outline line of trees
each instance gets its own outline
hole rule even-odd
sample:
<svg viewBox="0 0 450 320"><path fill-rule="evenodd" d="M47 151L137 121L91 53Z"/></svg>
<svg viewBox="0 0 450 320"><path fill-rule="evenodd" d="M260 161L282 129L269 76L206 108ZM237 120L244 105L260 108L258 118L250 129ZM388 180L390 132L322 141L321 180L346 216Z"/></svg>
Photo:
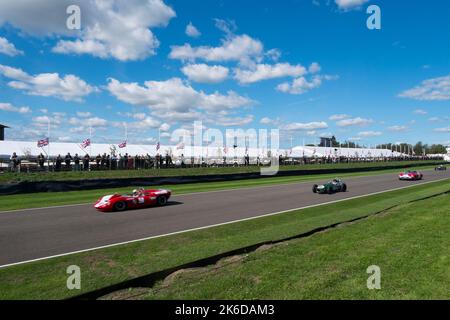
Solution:
<svg viewBox="0 0 450 320"><path fill-rule="evenodd" d="M420 141L413 145L405 143L397 144L387 143L389 144L378 145L377 148L381 148L381 147L392 150L399 151L406 153L411 153L416 155L437 154L446 154L447 152L446 147L440 144L436 144L428 145Z"/></svg>
<svg viewBox="0 0 450 320"><path fill-rule="evenodd" d="M403 153L419 155L430 154L446 154L447 152L446 147L441 144L436 144L428 145L420 141L413 145L405 143L397 144L389 143L376 145L376 149L385 149L402 152ZM365 148L354 141L347 141L341 142L337 141L336 137L332 136L330 140L332 148L333 147L358 148ZM321 144L320 146L326 147ZM327 147L331 147L328 144Z"/></svg>

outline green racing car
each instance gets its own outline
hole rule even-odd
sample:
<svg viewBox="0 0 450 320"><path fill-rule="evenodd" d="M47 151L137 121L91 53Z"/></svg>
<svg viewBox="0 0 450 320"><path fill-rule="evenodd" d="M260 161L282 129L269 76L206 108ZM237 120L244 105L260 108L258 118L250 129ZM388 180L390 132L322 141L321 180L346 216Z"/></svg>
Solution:
<svg viewBox="0 0 450 320"><path fill-rule="evenodd" d="M325 194L332 194L338 192L346 192L347 190L347 185L340 179L333 179L333 180L329 182L322 185L319 185L315 184L312 189L314 193Z"/></svg>

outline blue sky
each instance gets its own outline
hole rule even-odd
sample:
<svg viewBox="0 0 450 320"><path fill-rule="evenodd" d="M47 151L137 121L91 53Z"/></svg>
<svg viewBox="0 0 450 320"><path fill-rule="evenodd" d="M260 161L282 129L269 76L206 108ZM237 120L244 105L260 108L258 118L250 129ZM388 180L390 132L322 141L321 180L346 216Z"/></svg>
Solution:
<svg viewBox="0 0 450 320"><path fill-rule="evenodd" d="M155 143L160 132L167 143L170 132L177 128L190 129L194 120L202 120L206 127L224 130L231 128L281 128L283 146L290 144L290 137L298 144L316 141L319 136L333 134L340 140L351 139L367 145L390 142L450 143L450 44L448 40L450 4L441 0L423 1L308 0L259 1L141 0L124 1L120 0L104 1L101 7L96 1L17 0L0 3L0 123L12 126L7 135L9 139L36 140L46 136L48 119L52 125L51 141L79 141L85 138L92 126L95 142L116 143L123 139L126 122L131 143ZM65 9L71 4L79 4L81 8L81 30L67 30ZM381 9L381 30L369 30L366 26L366 7L376 3Z"/></svg>

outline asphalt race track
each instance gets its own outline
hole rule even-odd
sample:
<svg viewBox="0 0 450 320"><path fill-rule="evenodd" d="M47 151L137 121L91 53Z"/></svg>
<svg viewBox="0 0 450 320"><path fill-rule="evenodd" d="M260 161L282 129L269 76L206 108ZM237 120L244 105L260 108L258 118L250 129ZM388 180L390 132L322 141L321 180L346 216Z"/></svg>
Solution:
<svg viewBox="0 0 450 320"><path fill-rule="evenodd" d="M116 213L99 213L90 205L71 206L0 213L0 266L103 246L202 227L313 205L414 185L446 178L450 178L450 171L437 172L433 171L424 171L424 180L415 182L399 181L396 174L388 174L345 179L349 192L330 195L320 195L311 193L314 182L269 186L174 196L169 206ZM327 181L316 181L321 184Z"/></svg>

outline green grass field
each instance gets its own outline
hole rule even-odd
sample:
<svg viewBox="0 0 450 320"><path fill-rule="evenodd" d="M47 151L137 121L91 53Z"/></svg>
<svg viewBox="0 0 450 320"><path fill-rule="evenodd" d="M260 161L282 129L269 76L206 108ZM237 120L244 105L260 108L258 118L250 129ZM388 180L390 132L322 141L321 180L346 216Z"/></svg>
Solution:
<svg viewBox="0 0 450 320"><path fill-rule="evenodd" d="M71 171L65 172L51 172L29 173L17 173L5 172L0 174L0 183L7 183L25 181L52 181L71 180L94 179L102 178L106 179L123 178L151 177L172 176L190 176L201 175L224 174L240 173L259 172L260 168L256 166L251 166L247 167L222 167L163 169L131 170L98 171L82 172L75 172ZM398 161L394 162L355 163L325 164L295 165L284 166L280 166L280 170L284 171L293 170L310 170L323 169L346 168L369 168L396 165L394 166L417 165L429 163L431 161Z"/></svg>
<svg viewBox="0 0 450 320"><path fill-rule="evenodd" d="M10 195L0 196L0 212L3 211L45 207L89 203L93 203L102 196L109 194L120 193L130 193L134 187L129 187L125 188L101 189L92 190L63 192ZM155 188L167 188L172 190L174 194L183 194L195 192L216 191L221 190L242 188L292 183L300 182L325 180L335 178L337 174L323 174L321 175L289 176L285 177L275 177L243 180L219 182L213 182L160 186L155 186ZM385 170L368 172L361 172L341 174L338 176L344 178L360 176L378 175L384 173L398 173L398 169ZM430 169L435 167L420 167L420 170Z"/></svg>
<svg viewBox="0 0 450 320"><path fill-rule="evenodd" d="M448 228L450 224L450 193L430 199L402 205L384 213L353 224L346 225L306 238L289 241L264 250L222 261L213 266L203 268L187 270L160 282L146 293L143 289L139 298L154 299L450 299L450 235ZM381 272L381 288L377 290L369 290L366 283L369 276L366 271L370 265L379 265Z"/></svg>
<svg viewBox="0 0 450 320"><path fill-rule="evenodd" d="M228 277L218 272L224 279L216 284L225 291L207 297L212 298L226 297L235 298L240 295L246 297L261 293L259 298L268 297L272 289L274 297L338 297L408 298L416 296L437 297L445 298L441 290L448 276L448 224L448 197L434 199L422 206L419 202L409 207L404 205L413 200L450 190L450 180L428 184L312 208L169 236L113 247L24 264L0 269L0 299L59 299L73 296L158 271L261 242L282 239L332 224L375 213L395 205L402 205L399 208L371 221L368 225L355 229L362 221L355 223L354 227L348 226L329 232L328 239L320 240L301 246L304 240L300 240L297 251L293 244L285 248L295 248L285 252L271 251L267 253L282 258L292 255L285 265L275 262L257 265L247 270L243 262L242 274L254 270L253 278L248 278L242 284L239 272L232 282L226 281ZM191 297L201 297L203 291L212 293L213 279L209 274L197 287L186 278L186 287L175 278L173 286L155 291L146 288L143 298L154 298L183 296L191 285ZM365 265L378 263L383 266L392 256L392 261L387 265L384 285L399 289L386 291L384 296L365 292L360 283L366 278ZM270 275L278 280L281 275L288 277L291 286L306 283L305 291L284 292L290 288L287 280L281 281L278 288L270 288L276 282L264 282L253 291L249 288L240 293L227 286L243 288L253 281L258 282L259 270L263 281ZM405 290L415 278L404 278L405 284L387 281L392 267L409 276L413 272L418 272L418 276L426 274L429 283L420 277L421 288L416 291ZM77 264L81 269L82 289L78 291L71 291L66 288L66 267ZM321 266L330 274L307 273ZM409 258L419 264L408 265ZM392 220L382 220L391 216L400 218ZM447 204L445 212L440 209L442 204ZM339 241L340 237L346 239L348 243ZM252 259L257 261L259 256L255 254ZM442 247L447 248L447 252L442 253ZM414 214L409 212L417 207ZM365 266L363 270L358 269L361 265ZM301 268L302 261L307 264ZM361 262L352 261L361 258Z"/></svg>

